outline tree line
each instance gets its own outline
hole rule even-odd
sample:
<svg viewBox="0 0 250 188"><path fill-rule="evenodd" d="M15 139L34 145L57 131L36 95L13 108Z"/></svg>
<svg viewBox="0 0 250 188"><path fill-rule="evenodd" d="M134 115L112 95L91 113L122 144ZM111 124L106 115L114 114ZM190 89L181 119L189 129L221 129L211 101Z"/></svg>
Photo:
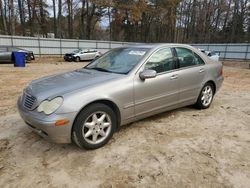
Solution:
<svg viewBox="0 0 250 188"><path fill-rule="evenodd" d="M35 36L50 37L52 32L54 37L59 38L67 38L122 41L145 42L170 42L189 43L250 42L250 0L54 0L50 1L42 0L0 0L0 34L9 35Z"/></svg>

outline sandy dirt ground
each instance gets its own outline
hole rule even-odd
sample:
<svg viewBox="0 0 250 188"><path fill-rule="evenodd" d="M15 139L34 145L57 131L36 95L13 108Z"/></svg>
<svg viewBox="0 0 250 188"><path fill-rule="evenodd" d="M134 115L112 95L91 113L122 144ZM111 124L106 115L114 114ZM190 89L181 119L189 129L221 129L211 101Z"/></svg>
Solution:
<svg viewBox="0 0 250 188"><path fill-rule="evenodd" d="M72 144L64 145L59 145L51 143L30 131L17 113L16 101L25 86L32 80L39 77L82 67L84 63L58 63L33 63L24 68L14 68L10 65L0 65L0 187L99 187L103 188L114 187L120 188L125 187L209 187L217 188L225 187L246 188L250 187L250 70L230 65L224 67L225 80L222 88L217 94L211 107L206 110L198 110L188 107L161 114L123 127L117 132L106 146L97 150L89 151L82 150Z"/></svg>

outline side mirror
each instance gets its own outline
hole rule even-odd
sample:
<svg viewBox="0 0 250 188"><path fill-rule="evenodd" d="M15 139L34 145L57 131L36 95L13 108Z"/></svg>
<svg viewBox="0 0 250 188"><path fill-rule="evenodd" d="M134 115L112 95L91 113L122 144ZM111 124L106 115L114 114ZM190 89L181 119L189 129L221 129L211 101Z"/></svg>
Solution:
<svg viewBox="0 0 250 188"><path fill-rule="evenodd" d="M158 73L154 70L149 69L147 70L142 71L139 75L140 79L144 80L150 78L155 78L157 74Z"/></svg>

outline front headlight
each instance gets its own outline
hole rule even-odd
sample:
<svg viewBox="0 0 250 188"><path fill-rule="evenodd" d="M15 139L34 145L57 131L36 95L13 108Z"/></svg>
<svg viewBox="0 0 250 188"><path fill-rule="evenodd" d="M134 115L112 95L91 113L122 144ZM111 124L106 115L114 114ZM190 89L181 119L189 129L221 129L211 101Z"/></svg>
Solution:
<svg viewBox="0 0 250 188"><path fill-rule="evenodd" d="M63 101L63 98L61 97L57 97L51 100L52 101L46 100L45 100L38 106L37 111L39 112L43 112L47 115L51 114L57 110L61 105Z"/></svg>

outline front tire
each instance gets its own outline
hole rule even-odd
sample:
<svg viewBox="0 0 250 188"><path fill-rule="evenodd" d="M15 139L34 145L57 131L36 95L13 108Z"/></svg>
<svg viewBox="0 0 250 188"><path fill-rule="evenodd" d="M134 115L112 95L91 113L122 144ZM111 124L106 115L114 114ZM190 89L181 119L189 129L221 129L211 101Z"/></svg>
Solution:
<svg viewBox="0 0 250 188"><path fill-rule="evenodd" d="M96 149L101 147L105 145L111 138L115 130L116 126L117 123L115 114L113 110L108 106L104 104L98 103L89 106L82 110L80 113L77 117L73 126L72 136L73 140L79 147L87 149Z"/></svg>
<svg viewBox="0 0 250 188"><path fill-rule="evenodd" d="M215 91L213 84L209 83L206 83L202 89L199 96L197 101L195 105L196 108L200 109L204 109L209 108L213 100L214 94L214 89Z"/></svg>
<svg viewBox="0 0 250 188"><path fill-rule="evenodd" d="M80 62L80 57L76 57L75 60L76 62Z"/></svg>

